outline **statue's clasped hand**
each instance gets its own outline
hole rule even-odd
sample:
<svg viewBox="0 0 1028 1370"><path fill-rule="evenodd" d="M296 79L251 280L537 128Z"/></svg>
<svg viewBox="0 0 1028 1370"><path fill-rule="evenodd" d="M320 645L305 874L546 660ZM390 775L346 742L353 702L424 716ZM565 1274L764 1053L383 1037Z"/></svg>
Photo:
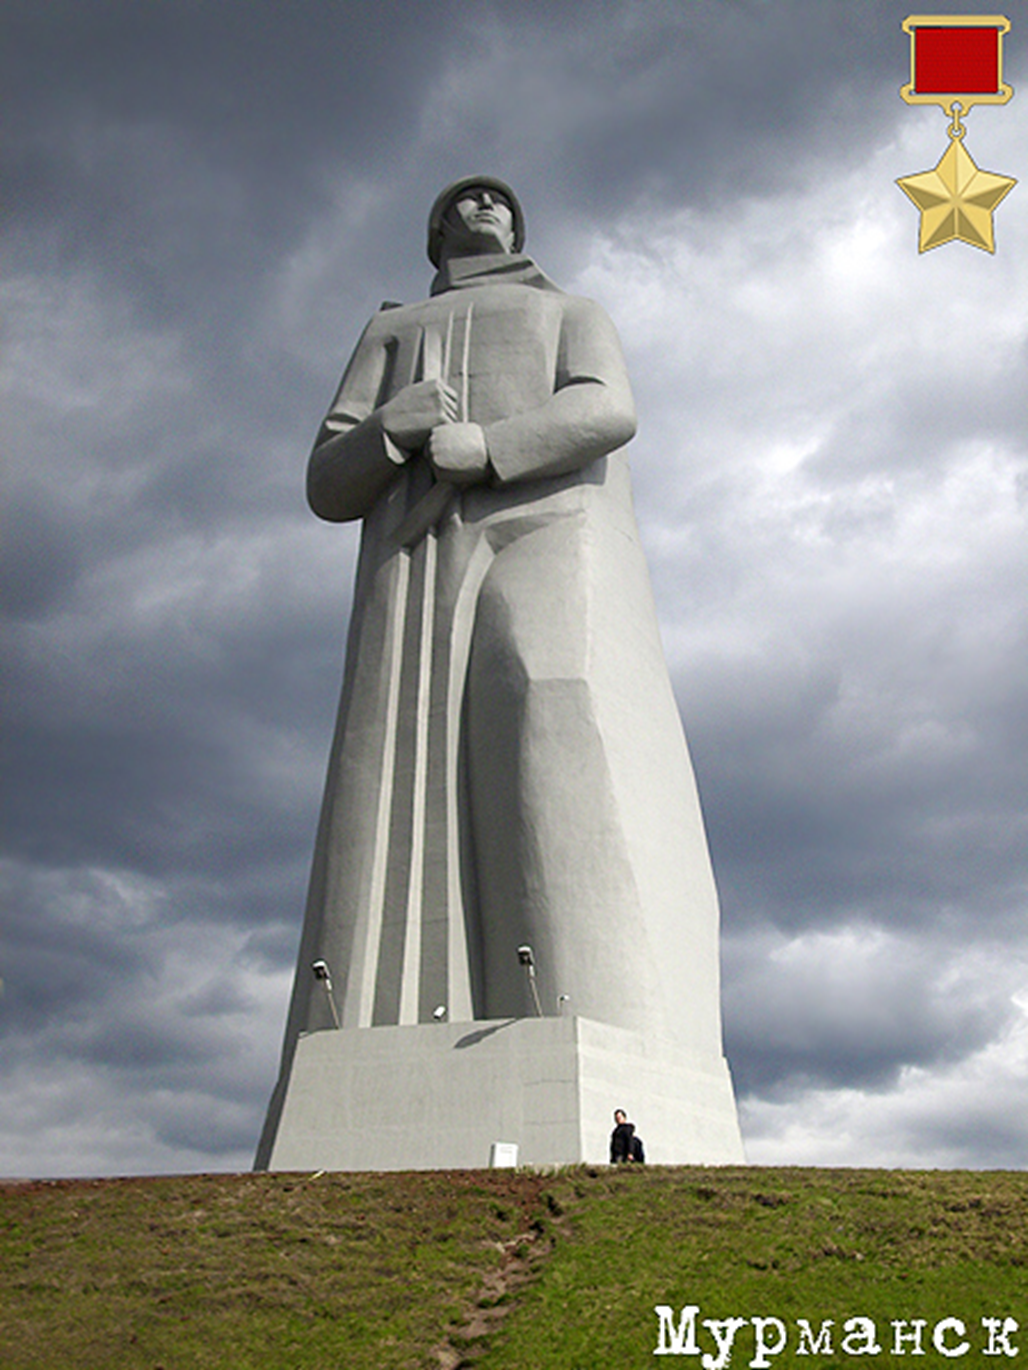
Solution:
<svg viewBox="0 0 1028 1370"><path fill-rule="evenodd" d="M482 481L488 471L488 455L484 431L478 423L458 422L460 402L457 392L441 378L416 382L406 387L384 405L381 411L382 427L392 441L409 456L423 449L438 481L460 486Z"/></svg>
<svg viewBox="0 0 1028 1370"><path fill-rule="evenodd" d="M488 470L488 453L485 434L481 425L471 422L452 422L434 428L429 436L426 451L437 480L459 486L471 484L483 480Z"/></svg>
<svg viewBox="0 0 1028 1370"><path fill-rule="evenodd" d="M400 391L381 408L381 422L383 429L397 446L411 454L424 446L431 433L441 425L451 425L459 416L459 398L456 391L442 379L431 379L411 384Z"/></svg>

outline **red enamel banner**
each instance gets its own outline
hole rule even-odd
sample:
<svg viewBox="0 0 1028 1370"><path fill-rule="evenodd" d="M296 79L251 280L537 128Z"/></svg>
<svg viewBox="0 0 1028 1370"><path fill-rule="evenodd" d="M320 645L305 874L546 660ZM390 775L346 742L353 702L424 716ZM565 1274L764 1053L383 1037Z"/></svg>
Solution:
<svg viewBox="0 0 1028 1370"><path fill-rule="evenodd" d="M918 27L914 32L914 89L919 94L939 94L954 93L997 94L1000 86L1000 31L995 27Z"/></svg>

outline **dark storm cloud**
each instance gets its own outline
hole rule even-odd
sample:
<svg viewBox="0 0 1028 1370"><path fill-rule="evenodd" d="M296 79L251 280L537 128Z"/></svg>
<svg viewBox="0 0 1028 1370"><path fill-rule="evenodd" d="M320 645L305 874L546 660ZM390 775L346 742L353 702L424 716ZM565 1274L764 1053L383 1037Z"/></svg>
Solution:
<svg viewBox="0 0 1028 1370"><path fill-rule="evenodd" d="M772 23L765 4L552 6L382 5L153 3L143 6L115 3L8 6L5 80L14 114L5 154L21 224L44 230L61 260L102 260L148 306L170 318L194 310L199 282L220 337L235 296L331 197L333 183L377 183L395 198L416 196L416 223L386 260L401 261L420 246L424 209L440 180L485 160L524 178L524 194L538 199L541 223L570 214L601 219L627 198L702 205L726 194L760 195L791 176L810 155L859 156L888 120L886 101L868 97L867 80L898 39L891 5L779 4ZM840 137L840 126L853 120L858 89L863 142Z"/></svg>
<svg viewBox="0 0 1028 1370"><path fill-rule="evenodd" d="M991 955L974 953L948 942L938 929L895 937L856 922L839 932L819 932L785 941L780 934L727 939L725 947L727 1046L738 1088L772 1099L794 1097L800 1088L838 1086L881 1089L894 1084L901 1070L961 1060L984 1047L1018 1017L1008 993L1016 989L1023 966L1003 973L1001 947L993 945ZM1008 995L998 995L998 979L1004 979Z"/></svg>
<svg viewBox="0 0 1028 1370"><path fill-rule="evenodd" d="M1022 913L1025 820L1019 752L1026 701L1023 637L1006 656L994 648L989 657L992 701L975 701L973 669L963 658L960 643L951 643L938 680L911 680L884 687L875 708L875 733L839 700L839 680L827 668L807 662L756 659L709 681L710 698L702 700L703 678L689 680L686 705L715 853L723 866L724 894L735 918L774 917L782 926L803 927L872 913L884 922L924 923L944 919L972 899L975 919L1015 926ZM873 660L890 660L887 645L866 636L861 646ZM903 711L914 713L908 728L923 735L904 748L897 737L907 731ZM921 646L913 640L906 648L912 657ZM830 658L836 645L826 641L823 653Z"/></svg>
<svg viewBox="0 0 1028 1370"><path fill-rule="evenodd" d="M74 917L75 909L92 896L94 882L85 874L75 873L66 881L39 876L23 866L10 862L3 882L5 983L4 1006L8 1021L18 1022L21 1031L32 1032L42 1028L58 1011L77 1011L96 1006L142 969L143 961L128 944L110 939L109 929L81 923Z"/></svg>
<svg viewBox="0 0 1028 1370"><path fill-rule="evenodd" d="M837 161L849 151L838 129L854 117L858 89L863 103L883 49L894 39L894 11L888 5L782 5L773 7L779 22L769 23L773 8L761 2L707 6L667 5L626 7L604 21L593 18L573 50L583 59L560 76L577 97L578 117L566 140L572 190L594 217L602 217L613 203L642 194L664 204L690 204L703 208L727 195L759 196L794 179L807 159L822 152ZM875 101L865 125L865 136L872 140L884 125L883 102Z"/></svg>
<svg viewBox="0 0 1028 1370"><path fill-rule="evenodd" d="M16 158L22 212L49 218L57 201L66 212L59 227L71 252L117 256L119 247L157 264L167 255L191 267L189 300L197 277L213 279L212 259L242 258L239 268L251 274L267 241L297 227L323 189L316 180L324 156L336 157L356 174L381 175L383 153L394 156L432 80L438 53L451 45L455 33L442 4L433 23L409 23L414 7L385 3L366 8L329 4L208 4L201 0L160 0L148 5L101 3L8 6L5 83L16 114L8 155Z"/></svg>
<svg viewBox="0 0 1028 1370"><path fill-rule="evenodd" d="M70 521L43 504L36 490L28 489L19 498L17 492L9 492L5 516L5 536L0 543L0 612L14 620L39 619L64 599L78 578L79 558Z"/></svg>
<svg viewBox="0 0 1028 1370"><path fill-rule="evenodd" d="M8 861L4 873L5 1046L0 1081L7 1101L5 1157L22 1156L36 1170L74 1174L130 1170L198 1168L214 1157L244 1165L252 1145L255 1094L261 1092L275 1037L255 1022L261 993L282 993L285 980L268 973L267 949L277 936L270 921L260 938L241 937L216 923L214 915L226 886L181 872L161 882L132 871L90 871L83 866L45 871ZM238 871L231 887L240 898Z"/></svg>

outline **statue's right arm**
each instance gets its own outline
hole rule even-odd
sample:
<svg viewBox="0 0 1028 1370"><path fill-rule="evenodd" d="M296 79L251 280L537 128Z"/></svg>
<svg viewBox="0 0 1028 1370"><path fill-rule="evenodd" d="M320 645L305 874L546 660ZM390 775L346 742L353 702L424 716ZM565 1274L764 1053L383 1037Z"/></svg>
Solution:
<svg viewBox="0 0 1028 1370"><path fill-rule="evenodd" d="M308 464L307 493L311 509L328 521L346 521L366 516L412 455L422 447L433 428L456 417L458 395L442 380L421 381L404 387L384 402L379 402L387 387L390 358L387 340L374 330L374 320L365 332L346 371L337 396L321 428Z"/></svg>
<svg viewBox="0 0 1028 1370"><path fill-rule="evenodd" d="M372 321L366 329L346 369L336 397L322 425L310 457L307 474L307 498L314 512L328 521L344 521L363 517L399 473L408 456L384 431L376 406L386 380L389 357L388 347Z"/></svg>

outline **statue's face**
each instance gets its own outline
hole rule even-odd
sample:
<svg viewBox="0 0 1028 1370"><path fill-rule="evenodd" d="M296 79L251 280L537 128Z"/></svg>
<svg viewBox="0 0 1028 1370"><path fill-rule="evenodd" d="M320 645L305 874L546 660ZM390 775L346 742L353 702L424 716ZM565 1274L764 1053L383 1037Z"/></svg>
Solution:
<svg viewBox="0 0 1028 1370"><path fill-rule="evenodd" d="M512 207L500 192L484 187L471 187L460 195L449 208L443 222L444 240L449 237L453 247L461 254L511 252L514 241L514 217Z"/></svg>

